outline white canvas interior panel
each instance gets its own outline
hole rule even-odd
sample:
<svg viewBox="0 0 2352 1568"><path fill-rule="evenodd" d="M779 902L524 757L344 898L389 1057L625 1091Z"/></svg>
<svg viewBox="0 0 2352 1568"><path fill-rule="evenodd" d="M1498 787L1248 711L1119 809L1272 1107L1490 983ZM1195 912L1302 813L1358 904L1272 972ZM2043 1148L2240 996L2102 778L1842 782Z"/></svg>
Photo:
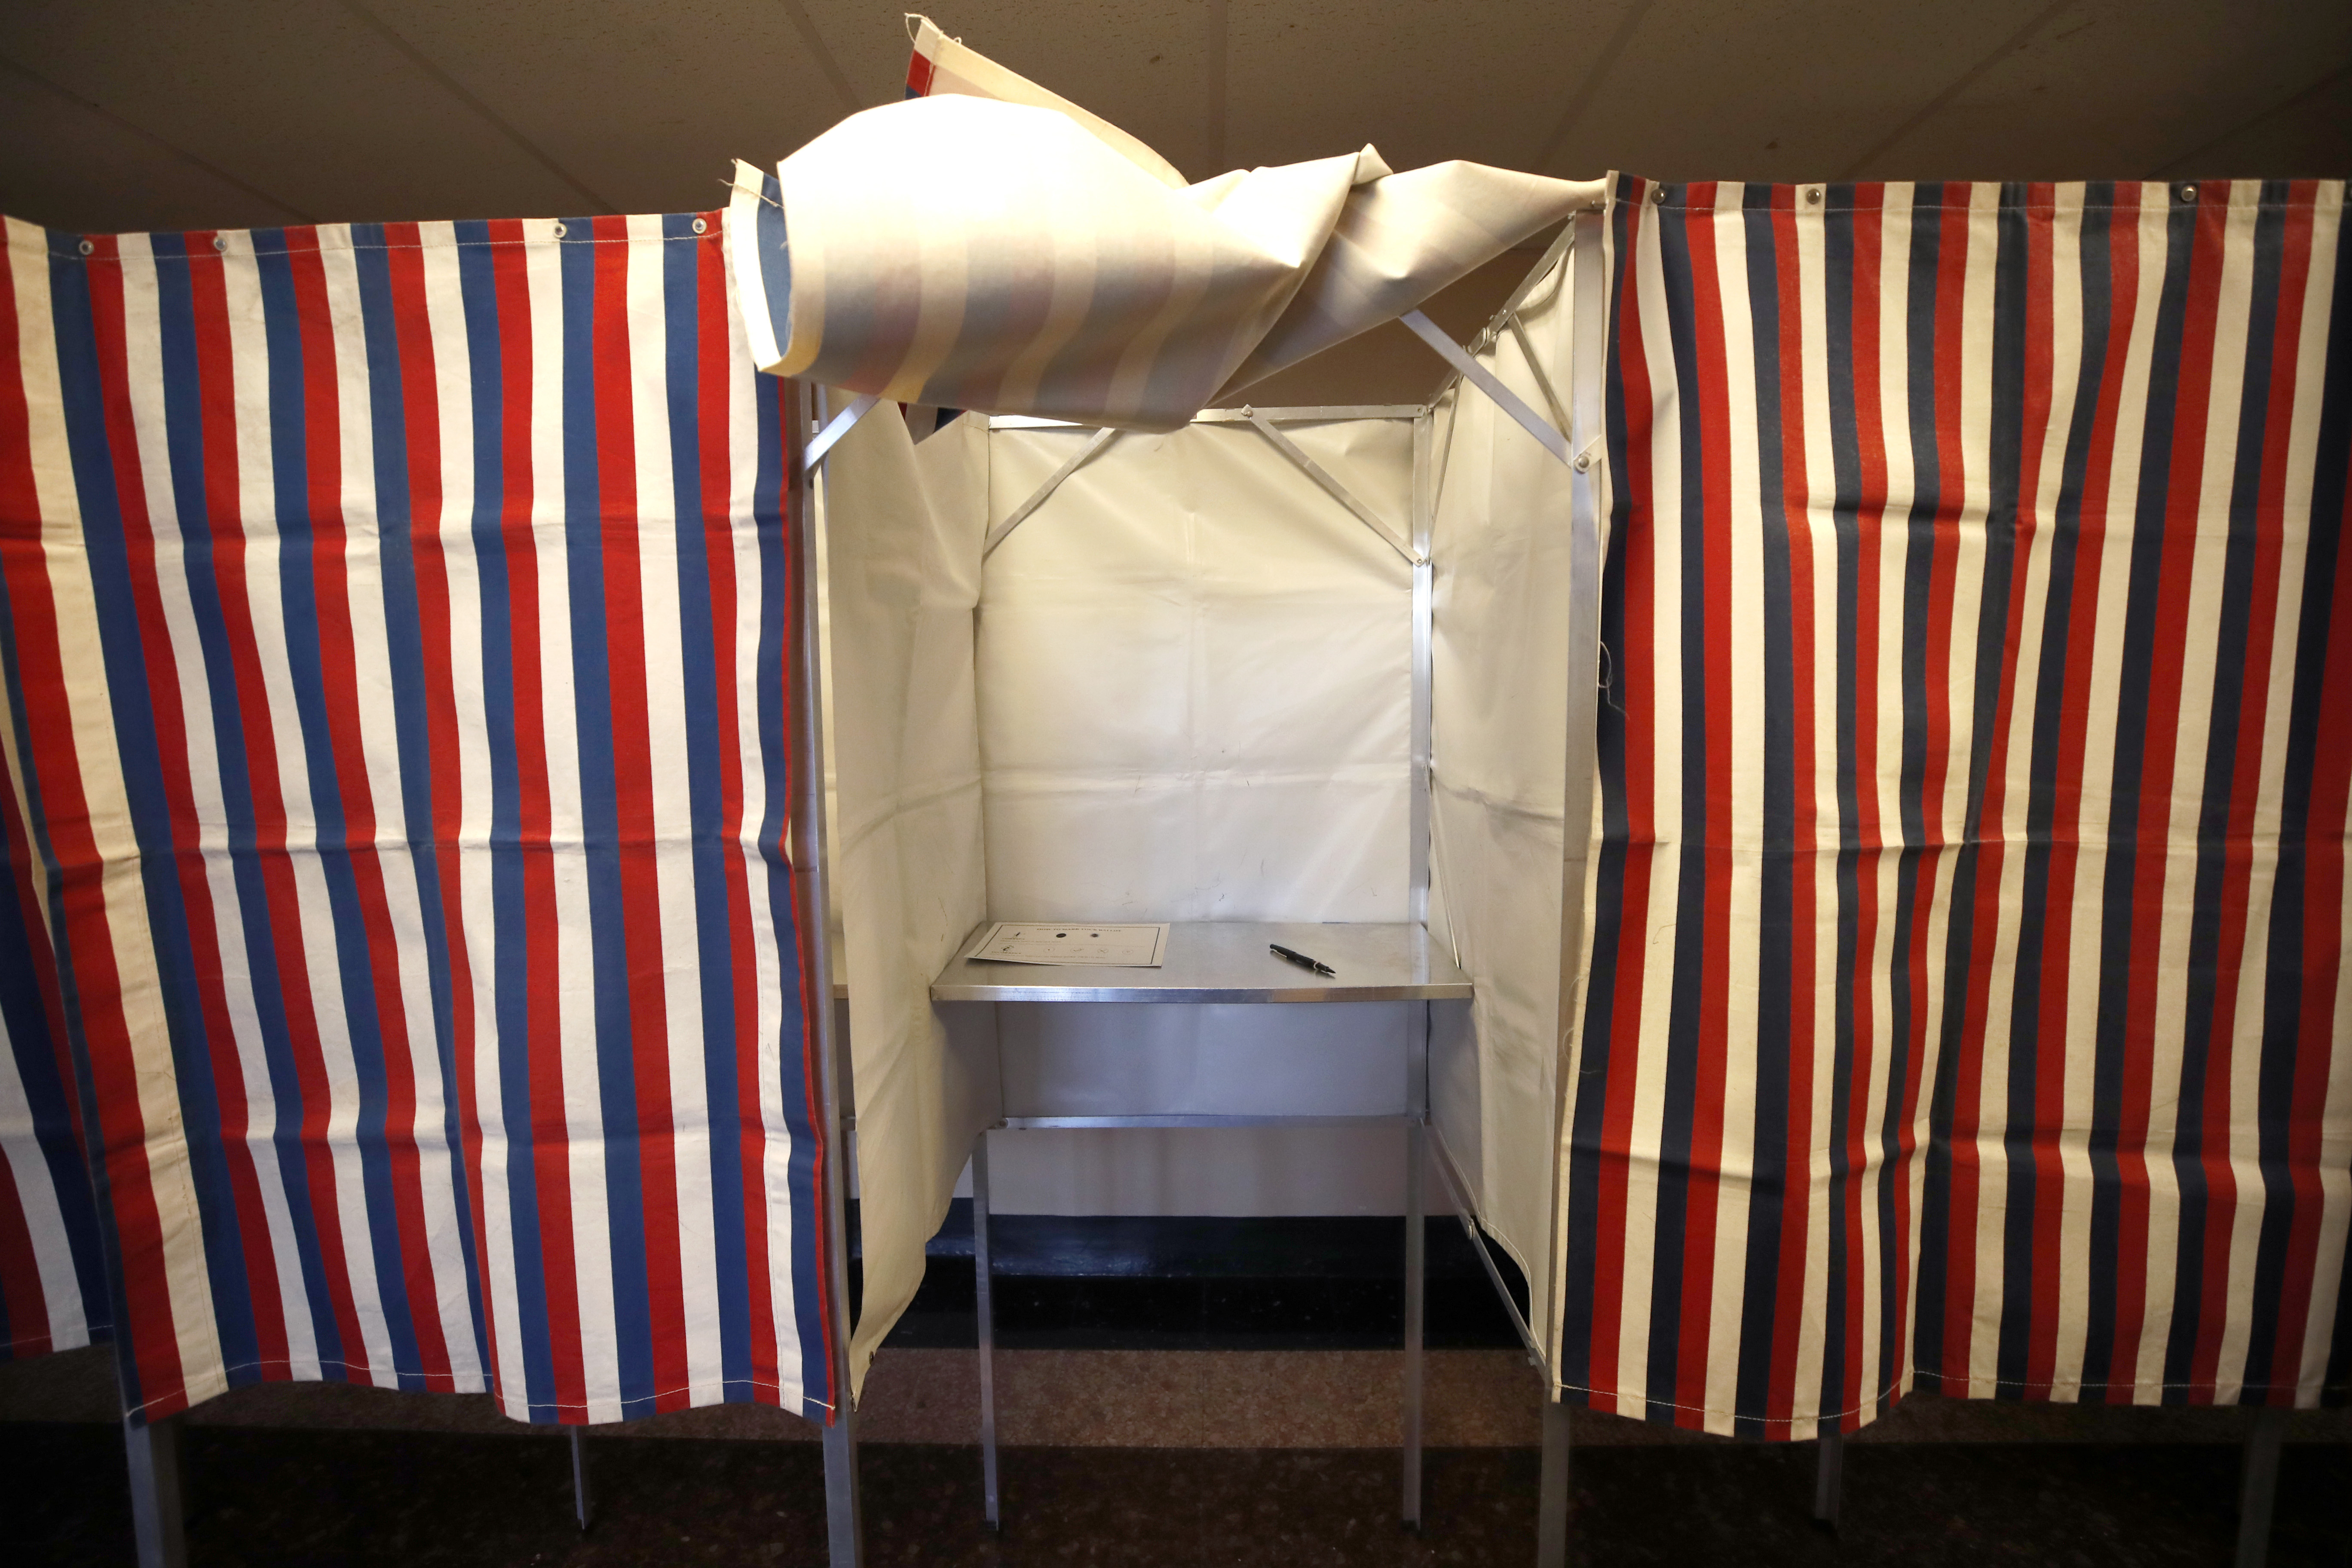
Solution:
<svg viewBox="0 0 2352 1568"><path fill-rule="evenodd" d="M1401 921L1407 910L1412 572L1402 557L1304 475L1254 426L1227 423L1116 437L1005 540L986 563L978 650L992 919ZM1286 434L1403 533L1411 496L1412 426L1401 419L1285 426ZM1093 435L1070 428L1001 428L991 431L990 516L1004 518Z"/></svg>
<svg viewBox="0 0 2352 1568"><path fill-rule="evenodd" d="M925 1243L942 1221L974 1137L996 1114L990 1009L962 1008L945 1020L929 1003L929 984L984 912L979 733L974 693L973 617L979 596L986 434L970 420L916 447L901 419L881 412L862 421L832 450L824 471L832 735L827 755L835 784L830 851L845 931L837 973L848 978L865 1291L851 1354L856 1381L922 1280ZM948 1026L981 1037L950 1044Z"/></svg>
<svg viewBox="0 0 2352 1568"><path fill-rule="evenodd" d="M1432 1120L1470 1184L1486 1225L1519 1262L1535 1293L1531 1322L1547 1322L1559 1000L1570 546L1569 471L1486 395L1458 385L1436 409L1433 622L1432 928L1475 982L1468 1029L1460 1008L1436 1008L1430 1064ZM1521 311L1527 335L1553 389L1567 387L1570 318L1562 265L1533 289ZM1507 333L1477 357L1537 410L1549 413L1551 402L1516 337Z"/></svg>

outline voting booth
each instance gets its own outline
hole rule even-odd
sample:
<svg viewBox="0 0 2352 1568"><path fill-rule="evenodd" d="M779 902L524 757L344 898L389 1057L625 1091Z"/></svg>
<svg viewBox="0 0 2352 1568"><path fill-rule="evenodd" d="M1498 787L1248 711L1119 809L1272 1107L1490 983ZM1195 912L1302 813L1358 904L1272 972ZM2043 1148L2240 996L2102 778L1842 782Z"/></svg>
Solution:
<svg viewBox="0 0 2352 1568"><path fill-rule="evenodd" d="M101 237L7 226L0 498L8 774L0 1284L10 1354L115 1339L145 1557L168 1552L172 1415L244 1382L315 1378L495 1394L510 1415L579 1426L737 1399L823 1423L834 1561L858 1560L855 1394L971 1163L988 1400L987 1144L1034 1127L1394 1124L1407 1162L1405 1519L1417 1519L1420 1205L1435 1187L1527 1284L1509 1304L1544 1381L1542 1562L1566 1552L1568 1404L1736 1436L1834 1443L1920 1384L1970 1397L2312 1406L2352 1386L2352 1002L2343 979L2351 684L2352 279L2338 182L1772 186L1554 181L1459 163L1395 174L1371 151L1189 184L1147 147L923 25L905 102L855 116L703 214ZM1401 317L1451 370L1425 405L1258 408L1249 388L1334 342ZM974 950L999 921L1167 925L1156 966L1009 965ZM1465 346L1416 312L1448 280L1555 233L1502 311ZM864 1277L853 1320L845 1237L854 1164ZM2267 1418L2248 1458L2251 1498L2278 1442Z"/></svg>

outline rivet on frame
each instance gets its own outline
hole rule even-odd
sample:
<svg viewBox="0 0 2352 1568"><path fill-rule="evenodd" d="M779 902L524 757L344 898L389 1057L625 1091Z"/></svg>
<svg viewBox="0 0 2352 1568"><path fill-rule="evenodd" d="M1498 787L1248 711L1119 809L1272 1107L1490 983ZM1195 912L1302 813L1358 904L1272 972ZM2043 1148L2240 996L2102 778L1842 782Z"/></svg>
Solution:
<svg viewBox="0 0 2352 1568"><path fill-rule="evenodd" d="M228 242L226 237L216 235L213 241L213 247L216 253L226 254L228 248Z"/></svg>
<svg viewBox="0 0 2352 1568"><path fill-rule="evenodd" d="M2193 204L2198 198L2198 187L2194 183L2181 184L2179 193L2179 199L2184 203Z"/></svg>
<svg viewBox="0 0 2352 1568"><path fill-rule="evenodd" d="M701 217L696 217L692 222L692 232L698 235L706 234L708 226L707 220Z"/></svg>
<svg viewBox="0 0 2352 1568"><path fill-rule="evenodd" d="M1664 205L1667 198L1665 185L1660 184L1653 187L1652 200L1654 205Z"/></svg>
<svg viewBox="0 0 2352 1568"><path fill-rule="evenodd" d="M563 223L560 221L553 224L551 232L553 237L558 239L565 238L567 232L567 226Z"/></svg>
<svg viewBox="0 0 2352 1568"><path fill-rule="evenodd" d="M1805 196L1806 205L1818 206L1823 202L1824 195L1822 188L1817 185L1807 187Z"/></svg>
<svg viewBox="0 0 2352 1568"><path fill-rule="evenodd" d="M83 238L79 243L79 253L85 257L92 255L95 249L94 242L87 238Z"/></svg>
<svg viewBox="0 0 2352 1568"><path fill-rule="evenodd" d="M1579 454L1575 458L1572 465L1576 472L1581 473L1588 472L1591 466L1591 454Z"/></svg>

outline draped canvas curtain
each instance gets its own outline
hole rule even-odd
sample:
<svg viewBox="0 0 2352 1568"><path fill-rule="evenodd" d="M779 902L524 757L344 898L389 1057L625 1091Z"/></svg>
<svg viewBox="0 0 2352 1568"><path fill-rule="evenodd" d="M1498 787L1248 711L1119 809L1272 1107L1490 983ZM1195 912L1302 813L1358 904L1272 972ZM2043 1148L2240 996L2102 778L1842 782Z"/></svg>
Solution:
<svg viewBox="0 0 2352 1568"><path fill-rule="evenodd" d="M73 1061L66 1047L65 999L45 924L22 795L13 788L0 790L0 1361L79 1347L108 1335L110 1320L100 1232L79 1134L78 1099Z"/></svg>
<svg viewBox="0 0 2352 1568"><path fill-rule="evenodd" d="M818 1258L818 1142L792 879L783 854L790 619L781 385L751 369L711 215L363 226L82 238L8 222L0 295L0 609L10 883L0 938L55 964L9 963L0 1004L28 1114L0 1095L0 1142L25 1215L26 1149L39 1148L61 1193L56 1107L66 1074L38 1079L37 1030L63 1028L79 1094L127 1405L150 1418L260 1378L336 1378L409 1388L492 1388L512 1416L579 1423L745 1398L822 1416L831 1403ZM23 1271L0 1225L0 1278L16 1345ZM91 1284L68 1215L73 1269L42 1263L37 1279ZM68 1342L73 1314L49 1305L50 1342Z"/></svg>
<svg viewBox="0 0 2352 1568"><path fill-rule="evenodd" d="M1601 1408L1714 1430L1792 1436L1868 1420L1916 1381L1974 1397L2315 1404L2352 1382L2345 1239L2352 1207L2352 987L2345 984L2347 782L2352 775L2352 552L2342 548L2352 426L2352 260L2339 249L2342 184L1666 185L1626 179L1613 201L1606 405L1611 483L1591 948L1562 1153L1560 1382Z"/></svg>

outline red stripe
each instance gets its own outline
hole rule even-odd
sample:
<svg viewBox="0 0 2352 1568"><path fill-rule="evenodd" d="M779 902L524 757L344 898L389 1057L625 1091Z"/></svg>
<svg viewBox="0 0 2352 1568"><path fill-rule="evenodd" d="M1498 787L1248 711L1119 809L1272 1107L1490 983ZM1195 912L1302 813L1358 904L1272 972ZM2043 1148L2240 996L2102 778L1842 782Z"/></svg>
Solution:
<svg viewBox="0 0 2352 1568"><path fill-rule="evenodd" d="M1675 1397L1676 1425L1704 1426L1717 1224L1719 1201L1730 976L1731 885L1737 851L1732 826L1734 763L1730 725L1732 593L1728 373L1722 289L1716 252L1717 224L1745 222L1738 209L1719 219L1714 209L1721 187L1702 182L1688 188L1685 223L1693 278L1693 330L1697 385L1684 399L1685 437L1695 423L1700 442L1699 496L1701 513L1701 559L1684 567L1698 572L1704 602L1698 694L1704 706L1705 837L1685 850L1702 857L1701 930L1677 931L1677 942L1696 939L1701 955L1688 1177L1686 1181ZM1661 519L1660 527L1680 527L1681 518Z"/></svg>
<svg viewBox="0 0 2352 1568"><path fill-rule="evenodd" d="M646 662L645 605L639 557L641 532L660 520L640 515L635 459L633 376L662 377L665 365L649 352L642 367L632 354L627 289L632 253L625 218L594 218L594 390L609 692L614 770L618 861L634 1071L650 1335L657 1410L683 1408L689 1395L667 1010ZM659 246L653 246L646 265L661 268Z"/></svg>
<svg viewBox="0 0 2352 1568"><path fill-rule="evenodd" d="M1841 1211L1832 1220L1844 1227L1843 1362L1837 1415L1853 1410L1862 1381L1862 1325L1864 1318L1864 1207L1867 1151L1867 1096L1878 1026L1874 1010L1874 958L1877 930L1877 864L1884 842L1874 788L1878 753L1878 589L1881 543L1889 485L1881 412L1879 294L1876 286L1885 240L1884 184L1855 186L1852 350L1857 449L1861 473L1856 511L1856 595L1854 647L1845 653L1856 669L1854 741L1856 772L1855 944L1853 970L1847 978L1853 1016L1845 1126L1837 1131L1843 1146L1832 1167L1843 1175Z"/></svg>
<svg viewBox="0 0 2352 1568"><path fill-rule="evenodd" d="M546 1299L552 1376L560 1415L578 1420L586 1406L571 1191L571 1136L565 1100L550 788L546 727L569 716L549 714L541 663L540 570L532 517L534 489L532 310L527 272L528 250L520 222L503 221L491 225L493 274L497 291L502 392L500 531L508 572L519 807L518 835L524 893L530 1100L530 1154L539 1214L538 1255ZM518 1236L518 1267L527 1268L529 1237Z"/></svg>
<svg viewBox="0 0 2352 1568"><path fill-rule="evenodd" d="M114 1215L121 1300L143 1408L153 1418L171 1414L188 1405L167 1282L167 1268L138 1090L139 1068L122 1006L123 991L105 903L102 863L92 834L43 532L45 519L36 485L26 375L0 375L0 590L8 596L26 746L18 763L37 783L49 849L58 875L52 931L62 938L60 963L71 964L78 998L82 1049L94 1095L107 1192ZM0 363L24 365L23 328L16 312L16 269L25 263L13 247L0 243Z"/></svg>
<svg viewBox="0 0 2352 1568"><path fill-rule="evenodd" d="M410 516L410 542L418 612L422 696L428 754L437 761L430 772L430 821L436 826L429 851L437 873L450 986L453 1079L444 1089L458 1118L457 1136L479 1278L489 1277L482 1188L482 1130L474 1087L477 1058L472 970L464 916L458 826L464 819L461 744L457 731L448 568L441 531L445 527L438 377L418 225L387 225L384 240L399 375ZM464 1289L463 1280L434 1281L429 1251L412 1250L404 1233L404 1252L415 1259L410 1298L418 1304L420 1347L427 1318L442 1352L440 1363L426 1372L427 1387L438 1391L457 1387L440 1331L439 1294Z"/></svg>
<svg viewBox="0 0 2352 1568"><path fill-rule="evenodd" d="M911 98L928 97L930 91L935 73L935 66L933 60L917 51L910 58L907 85L907 95Z"/></svg>

